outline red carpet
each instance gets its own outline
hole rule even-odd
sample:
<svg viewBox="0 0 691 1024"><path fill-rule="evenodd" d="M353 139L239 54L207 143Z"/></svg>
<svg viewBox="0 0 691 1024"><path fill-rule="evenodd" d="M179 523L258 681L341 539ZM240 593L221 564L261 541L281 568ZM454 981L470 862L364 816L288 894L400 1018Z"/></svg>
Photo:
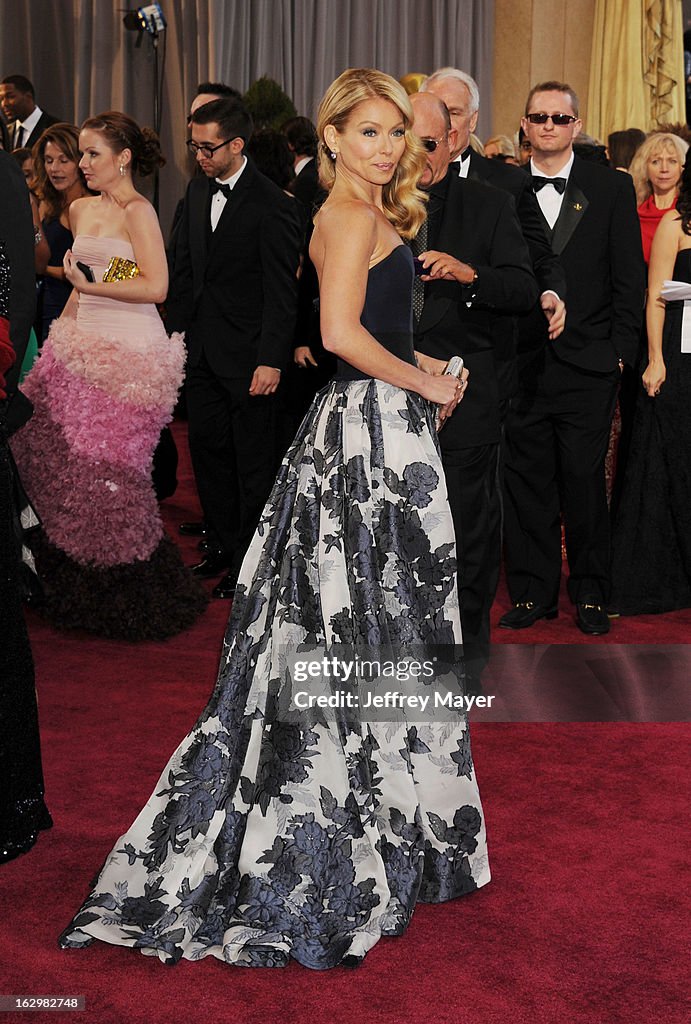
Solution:
<svg viewBox="0 0 691 1024"><path fill-rule="evenodd" d="M439 906L420 906L405 937L380 942L357 971L311 972L294 964L284 970L240 970L209 959L172 968L128 950L99 944L84 951L59 951L55 939L82 901L105 855L145 802L167 757L194 721L212 689L228 605L216 601L193 630L167 643L134 646L54 633L32 615L30 625L36 662L48 804L56 824L28 855L0 868L0 995L85 995L87 1010L74 1018L104 1024L178 1024L201 1021L271 1024L378 1022L385 1024L679 1024L687 1021L688 908L688 780L691 763L691 728L685 724L477 724L473 731L474 752L487 818L494 882L469 898ZM619 620L609 641L680 642L689 636L688 612L654 620ZM524 638L532 642L576 642L580 635L565 615ZM171 525L194 514L188 468L177 495L165 505ZM48 1020L48 1014L6 1014L0 1020ZM195 545L184 542L191 561Z"/></svg>

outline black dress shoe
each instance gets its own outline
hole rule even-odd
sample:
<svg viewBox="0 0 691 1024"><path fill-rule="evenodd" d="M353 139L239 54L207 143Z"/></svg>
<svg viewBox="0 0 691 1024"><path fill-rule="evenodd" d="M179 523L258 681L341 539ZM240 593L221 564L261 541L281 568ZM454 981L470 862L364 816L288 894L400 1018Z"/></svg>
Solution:
<svg viewBox="0 0 691 1024"><path fill-rule="evenodd" d="M608 633L610 629L609 619L606 608L599 601L597 597L586 597L576 605L577 612L576 621L579 628L586 635L602 635Z"/></svg>
<svg viewBox="0 0 691 1024"><path fill-rule="evenodd" d="M212 590L212 597L216 598L225 599L234 598L237 585L237 577L232 573L227 573L221 580Z"/></svg>
<svg viewBox="0 0 691 1024"><path fill-rule="evenodd" d="M513 608L502 616L499 621L499 626L508 629L523 629L533 626L535 622L543 618L549 620L555 619L559 613L557 607L552 607L536 604L530 601L516 603Z"/></svg>
<svg viewBox="0 0 691 1024"><path fill-rule="evenodd" d="M229 556L225 552L214 550L206 553L204 558L197 564L191 567L190 570L196 577L204 579L219 576L223 571L228 569L230 562Z"/></svg>
<svg viewBox="0 0 691 1024"><path fill-rule="evenodd" d="M204 536L206 532L204 521L194 522L190 521L180 523L179 528L179 533L184 536Z"/></svg>

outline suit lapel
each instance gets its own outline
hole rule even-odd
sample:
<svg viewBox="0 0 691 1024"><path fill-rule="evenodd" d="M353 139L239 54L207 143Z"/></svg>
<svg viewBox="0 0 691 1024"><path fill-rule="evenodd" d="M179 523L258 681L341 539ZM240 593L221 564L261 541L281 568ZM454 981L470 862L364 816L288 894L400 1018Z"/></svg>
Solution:
<svg viewBox="0 0 691 1024"><path fill-rule="evenodd" d="M563 251L588 207L588 200L575 179L574 174L576 167L574 163L566 188L559 216L552 232L552 249L558 255Z"/></svg>
<svg viewBox="0 0 691 1024"><path fill-rule="evenodd" d="M209 247L209 255L214 251L226 236L234 218L251 191L252 179L255 172L248 157L248 162L230 194L223 209L215 230L211 234L211 239Z"/></svg>

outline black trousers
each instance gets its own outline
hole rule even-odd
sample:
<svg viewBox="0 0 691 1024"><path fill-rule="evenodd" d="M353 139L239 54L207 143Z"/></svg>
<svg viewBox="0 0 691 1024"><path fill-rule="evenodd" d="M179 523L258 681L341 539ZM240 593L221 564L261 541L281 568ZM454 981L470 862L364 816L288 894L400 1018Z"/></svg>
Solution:
<svg viewBox="0 0 691 1024"><path fill-rule="evenodd" d="M198 366L188 367L186 384L190 450L197 488L210 544L226 552L229 557L231 573L238 573L274 481L280 460L276 435L276 396L249 396L250 378L223 378L212 372L203 356Z"/></svg>
<svg viewBox="0 0 691 1024"><path fill-rule="evenodd" d="M501 556L501 503L497 483L498 461L498 443L469 448L444 450L443 430L440 436L443 464L456 538L458 565L458 583L466 674L478 679L489 658L490 634L490 612L497 588Z"/></svg>
<svg viewBox="0 0 691 1024"><path fill-rule="evenodd" d="M528 600L547 606L557 605L561 572L561 514L563 510L569 570L568 593L574 603L591 596L606 602L609 594L609 523L605 478L605 459L620 374L595 374L558 360L548 348L537 360L522 370L519 391L512 401L506 424L506 445L504 522L506 571L512 602Z"/></svg>

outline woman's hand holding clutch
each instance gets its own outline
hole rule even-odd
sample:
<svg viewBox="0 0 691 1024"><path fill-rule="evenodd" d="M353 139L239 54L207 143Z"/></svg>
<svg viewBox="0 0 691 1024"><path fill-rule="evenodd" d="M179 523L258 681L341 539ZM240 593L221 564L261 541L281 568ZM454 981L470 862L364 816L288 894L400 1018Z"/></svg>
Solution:
<svg viewBox="0 0 691 1024"><path fill-rule="evenodd" d="M435 358L415 350L415 356L419 369L425 373L430 375L437 376L444 374L447 365L447 361Z"/></svg>
<svg viewBox="0 0 691 1024"><path fill-rule="evenodd" d="M65 276L69 283L80 292L85 291L85 286L89 283L85 275L79 268L78 263L71 249L67 249L63 261Z"/></svg>

